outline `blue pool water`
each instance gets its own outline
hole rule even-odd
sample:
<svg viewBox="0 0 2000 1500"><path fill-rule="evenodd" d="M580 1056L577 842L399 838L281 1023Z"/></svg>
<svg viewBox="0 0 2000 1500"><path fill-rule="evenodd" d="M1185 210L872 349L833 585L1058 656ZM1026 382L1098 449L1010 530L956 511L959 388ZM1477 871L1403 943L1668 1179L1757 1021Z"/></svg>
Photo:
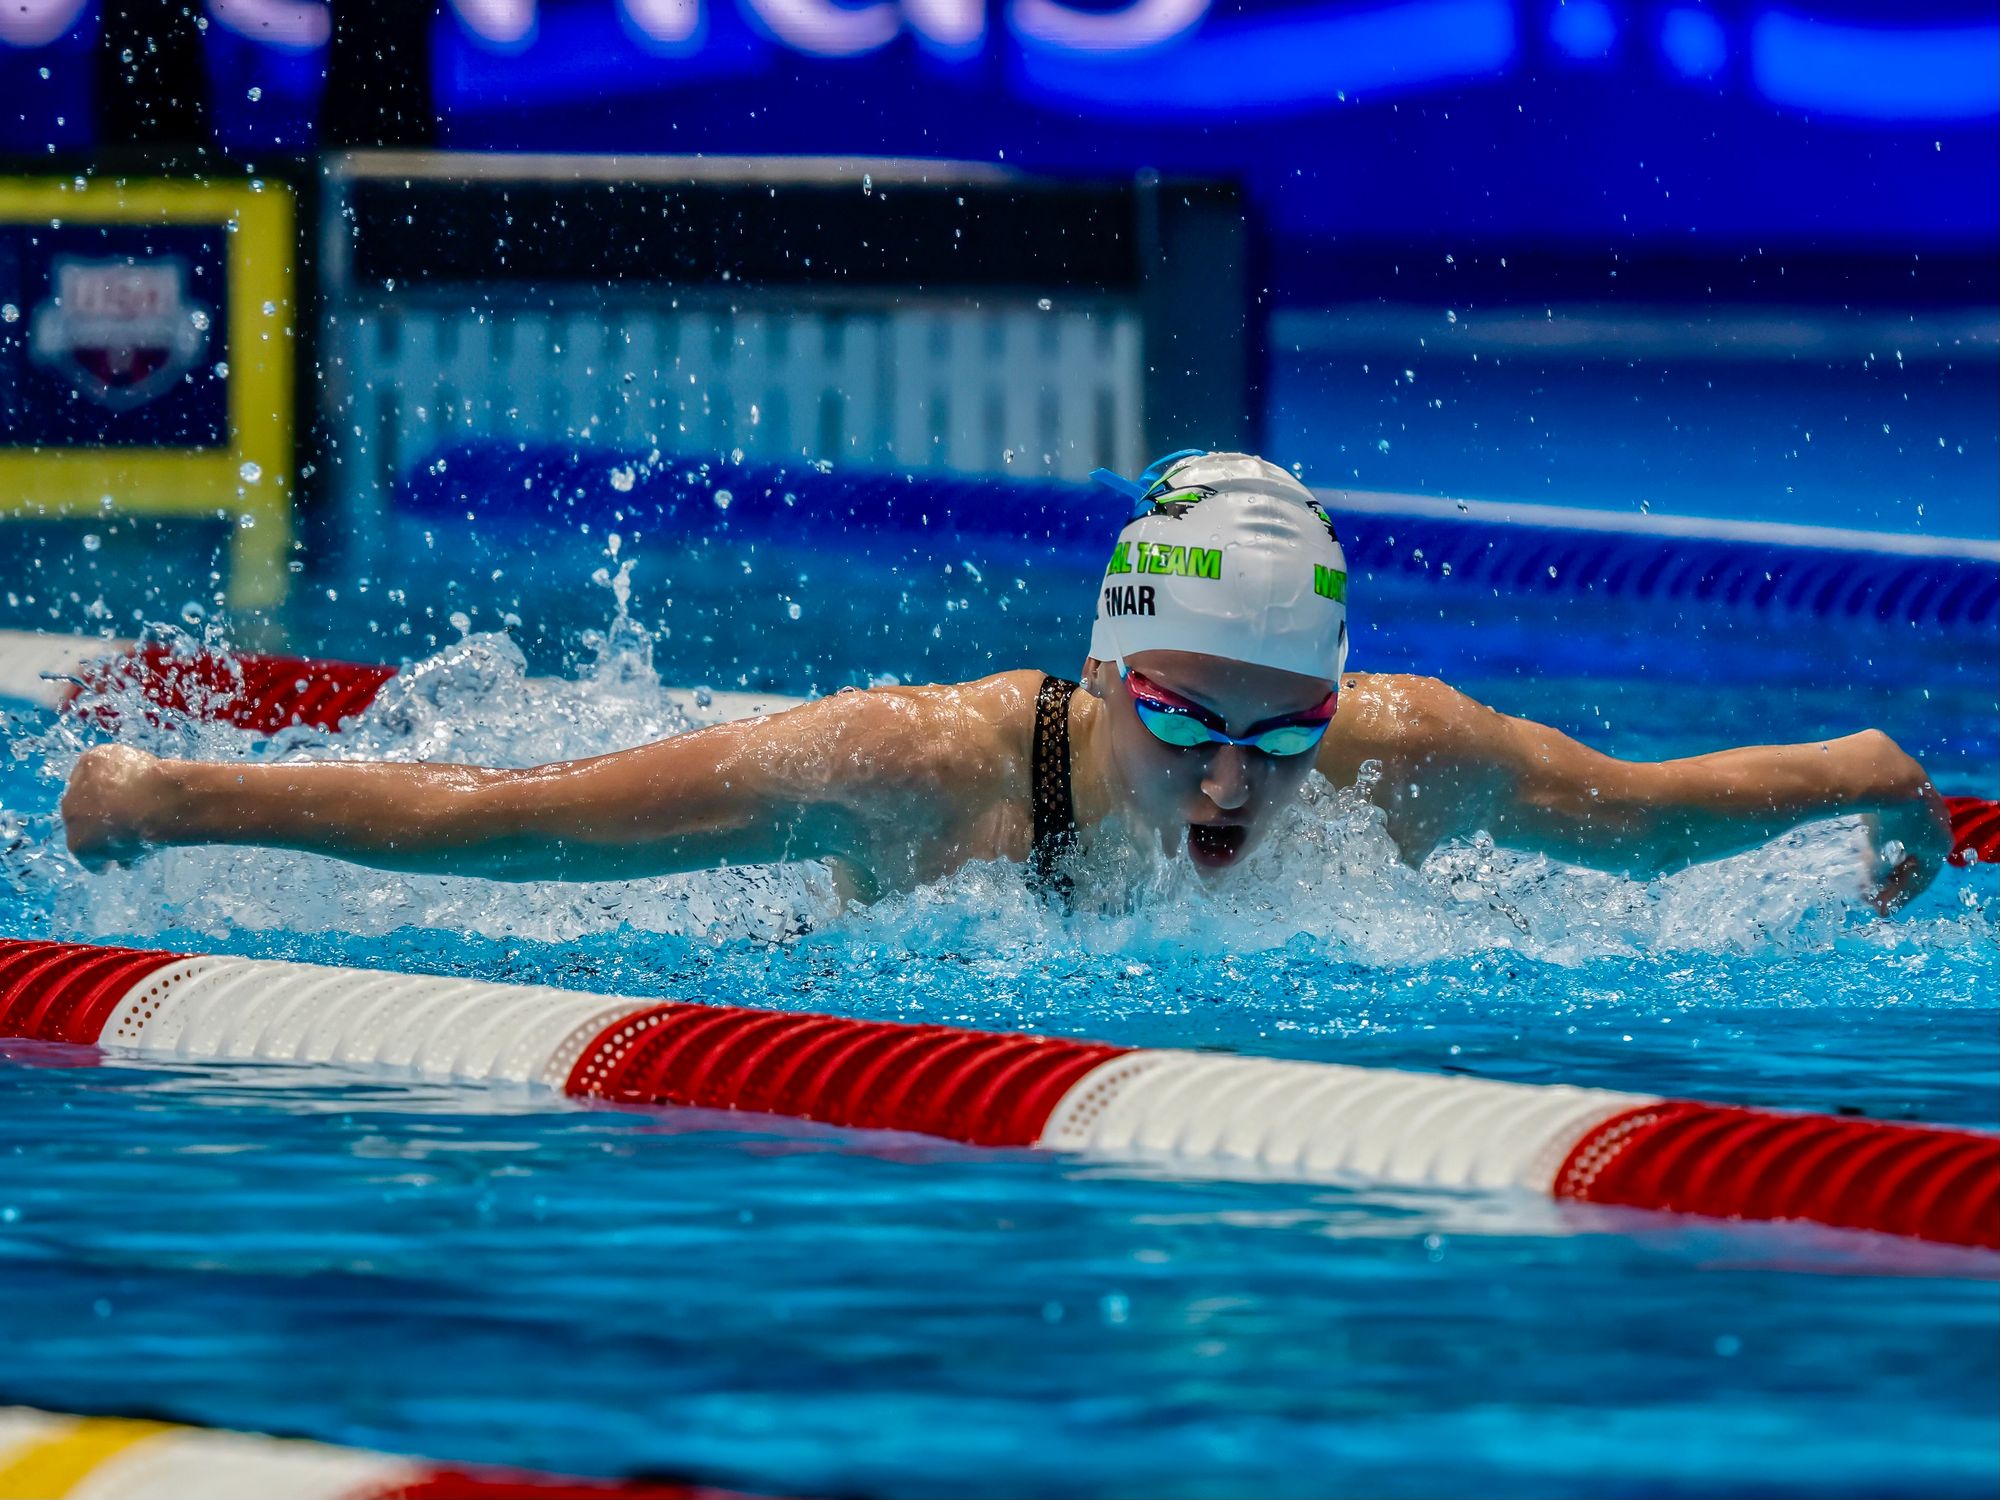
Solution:
<svg viewBox="0 0 2000 1500"><path fill-rule="evenodd" d="M690 1473L756 1490L881 1495L1991 1494L2000 1480L2000 1269L1994 1257L1789 1226L1733 1226L1500 1197L1180 1180L1126 1168L692 1112L573 1108L546 1095L254 1066L169 1065L4 1043L0 1121L0 1402L131 1411L433 1454L597 1473ZM401 968L568 986L1611 1087L1992 1128L2000 1123L2000 892L1992 871L1948 872L1909 912L1882 922L1860 903L1855 830L1826 824L1739 859L1644 885L1469 846L1405 871L1339 789L1318 788L1277 848L1214 894L1163 871L1137 897L1056 918L993 868L844 915L809 873L749 873L566 889L385 876L291 854L186 850L95 880L53 853L56 780L82 740L45 714L14 715L0 769L0 930ZM604 535L491 527L396 536L399 578L320 589L290 621L296 644L360 659L427 658L343 739L298 734L274 746L210 727L127 731L214 757L345 752L520 762L619 746L676 727L658 681L803 689L1076 662L1090 574L983 543L848 556L773 537L696 544L624 537L630 608L615 621ZM1994 641L1557 600L1501 600L1412 581L1357 581L1357 668L1434 670L1492 702L1638 756L1881 724L1953 791L1996 791Z"/></svg>

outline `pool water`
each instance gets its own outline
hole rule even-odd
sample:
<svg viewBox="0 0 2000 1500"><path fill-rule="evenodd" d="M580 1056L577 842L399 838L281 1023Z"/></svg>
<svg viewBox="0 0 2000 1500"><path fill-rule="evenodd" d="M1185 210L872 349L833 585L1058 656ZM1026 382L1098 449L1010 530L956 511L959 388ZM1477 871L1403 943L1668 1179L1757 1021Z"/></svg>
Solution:
<svg viewBox="0 0 2000 1500"><path fill-rule="evenodd" d="M61 1409L137 1411L440 1456L603 1474L677 1473L773 1492L890 1495L1991 1494L2000 1478L2000 1266L1993 1256L1791 1226L1738 1226L1497 1196L1177 1179L1127 1167L702 1112L575 1107L545 1094L253 1065L176 1065L9 1042L0 1053L0 1259L8 1273L0 1399ZM84 738L45 714L17 714L0 777L0 930L551 983L563 986L1618 1088L1990 1128L2000 1124L2000 888L1991 869L1947 873L1908 911L1884 922L1860 901L1858 831L1824 824L1737 859L1641 884L1473 845L1404 870L1350 790L1315 786L1278 845L1212 892L1173 868L1142 871L1134 895L1098 890L1065 918L1029 900L1013 871L981 867L865 911L842 912L813 871L760 871L569 889L384 875L282 852L180 851L94 879L55 853L58 779ZM769 538L694 545L486 527L396 537L408 577L317 591L290 623L300 646L361 659L423 658L348 734L259 741L211 726L128 727L136 741L221 757L363 754L522 762L606 749L686 726L657 696L660 680L793 690L1076 663L1091 574L981 544L849 557ZM1484 699L1637 756L1882 725L1954 792L1996 792L1993 643L1727 615L1693 621L1602 602L1480 600L1438 584L1357 580L1357 668L1436 671Z"/></svg>

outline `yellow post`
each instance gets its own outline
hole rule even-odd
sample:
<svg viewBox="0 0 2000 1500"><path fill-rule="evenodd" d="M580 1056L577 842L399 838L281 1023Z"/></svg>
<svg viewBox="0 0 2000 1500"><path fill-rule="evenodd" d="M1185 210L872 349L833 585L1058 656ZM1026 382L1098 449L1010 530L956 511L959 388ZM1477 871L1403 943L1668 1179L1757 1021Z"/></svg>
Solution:
<svg viewBox="0 0 2000 1500"><path fill-rule="evenodd" d="M228 236L227 289L228 441L216 448L43 447L16 437L0 449L0 517L78 517L120 512L137 515L224 516L232 523L228 592L229 604L246 610L275 606L286 597L292 531L294 328L300 315L293 286L294 202L290 188L278 182L0 178L0 225L220 225Z"/></svg>

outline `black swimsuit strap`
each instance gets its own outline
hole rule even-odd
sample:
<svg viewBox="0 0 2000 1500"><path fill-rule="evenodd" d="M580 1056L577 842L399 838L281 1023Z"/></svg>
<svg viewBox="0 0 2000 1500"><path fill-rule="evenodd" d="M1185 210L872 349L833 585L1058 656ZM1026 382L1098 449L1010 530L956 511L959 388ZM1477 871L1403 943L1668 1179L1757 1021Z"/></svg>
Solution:
<svg viewBox="0 0 2000 1500"><path fill-rule="evenodd" d="M1033 881L1045 891L1067 899L1072 883L1060 866L1063 857L1075 846L1077 826L1072 798L1068 710L1077 682L1045 675L1037 696L1031 758L1031 789L1032 836L1030 870Z"/></svg>

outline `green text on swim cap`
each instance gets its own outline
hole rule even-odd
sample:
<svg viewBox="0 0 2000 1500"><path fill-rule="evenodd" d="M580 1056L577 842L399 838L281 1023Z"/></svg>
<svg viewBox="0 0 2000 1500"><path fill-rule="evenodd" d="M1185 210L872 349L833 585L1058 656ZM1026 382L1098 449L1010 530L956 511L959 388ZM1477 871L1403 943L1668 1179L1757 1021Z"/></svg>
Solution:
<svg viewBox="0 0 2000 1500"><path fill-rule="evenodd" d="M1115 544L1106 575L1133 573L1181 576L1212 580L1220 580L1222 550L1144 541L1132 543L1122 541Z"/></svg>
<svg viewBox="0 0 2000 1500"><path fill-rule="evenodd" d="M1314 564L1314 594L1338 602L1345 602L1347 576L1345 572L1318 564Z"/></svg>

